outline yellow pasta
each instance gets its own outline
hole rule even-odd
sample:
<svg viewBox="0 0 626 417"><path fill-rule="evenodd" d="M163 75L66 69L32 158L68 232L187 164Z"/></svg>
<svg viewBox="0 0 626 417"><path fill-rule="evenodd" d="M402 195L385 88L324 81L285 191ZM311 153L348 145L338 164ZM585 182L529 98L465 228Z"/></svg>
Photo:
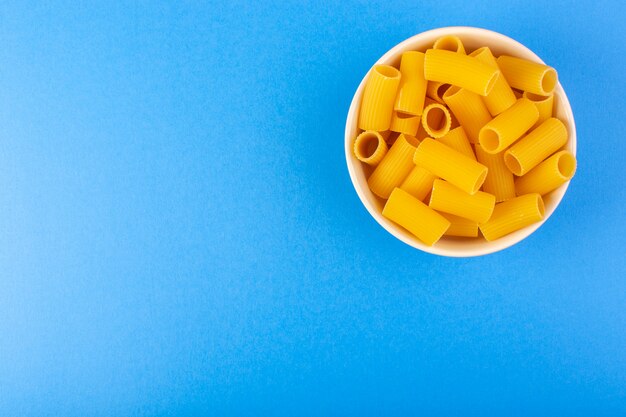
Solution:
<svg viewBox="0 0 626 417"><path fill-rule="evenodd" d="M451 125L451 117L449 111L444 105L437 103L433 103L424 108L421 120L425 131L431 137L438 138L443 136L449 132Z"/></svg>
<svg viewBox="0 0 626 417"><path fill-rule="evenodd" d="M539 115L539 117L537 121L531 129L536 127L552 116L553 113L554 95L544 96L537 95L532 93L524 92L523 97L528 99L534 103L537 108Z"/></svg>
<svg viewBox="0 0 626 417"><path fill-rule="evenodd" d="M515 183L516 193L521 194L536 193L544 195L556 189L568 181L574 176L576 169L576 159L573 154L567 151L560 151L550 157L541 163L524 175L516 179Z"/></svg>
<svg viewBox="0 0 626 417"><path fill-rule="evenodd" d="M516 99L515 95L509 85L504 76L499 76L492 89L483 99L488 110L493 117L503 112L515 103ZM494 68L498 68L496 60L488 47L483 47L476 50L469 55Z"/></svg>
<svg viewBox="0 0 626 417"><path fill-rule="evenodd" d="M558 75L554 68L524 59L503 55L496 60L502 73L508 82L510 86L523 91L545 96L552 94L558 82Z"/></svg>
<svg viewBox="0 0 626 417"><path fill-rule="evenodd" d="M474 194L479 190L483 183L487 174L487 168L474 160L435 140L430 138L426 138L420 144L414 154L413 163L424 168L436 176L444 179L469 194Z"/></svg>
<svg viewBox="0 0 626 417"><path fill-rule="evenodd" d="M416 139L406 135L402 134L397 139L382 160L377 166L371 175L368 180L368 185L371 191L378 196L385 199L389 197L394 188L400 185L404 179L409 173L413 167L412 159L418 143Z"/></svg>
<svg viewBox="0 0 626 417"><path fill-rule="evenodd" d="M370 165L375 166L381 161L386 154L388 149L384 139L380 133L373 131L364 131L356 139L354 143L354 152L356 157L361 161Z"/></svg>
<svg viewBox="0 0 626 417"><path fill-rule="evenodd" d="M438 211L456 215L479 223L485 223L490 217L495 205L495 197L491 194L485 192L479 191L472 195L465 192L447 182L437 178L434 182L429 204L430 207Z"/></svg>
<svg viewBox="0 0 626 417"><path fill-rule="evenodd" d="M394 108L396 112L400 112L416 116L420 116L422 113L426 91L427 82L424 77L424 53L415 51L409 51L402 54L400 66L401 77L398 92L395 100L395 104Z"/></svg>
<svg viewBox="0 0 626 417"><path fill-rule="evenodd" d="M514 89L512 90L517 100L518 99L523 97L523 92L522 92L518 90Z"/></svg>
<svg viewBox="0 0 626 417"><path fill-rule="evenodd" d="M486 222L479 225L480 230L487 241L492 241L520 229L542 220L544 216L544 204L540 195L535 193L524 195L496 204L490 219Z"/></svg>
<svg viewBox="0 0 626 417"><path fill-rule="evenodd" d="M474 152L465 132L461 126L459 126L451 130L445 135L439 138L438 137L438 141L463 154L475 160L476 158Z"/></svg>
<svg viewBox="0 0 626 417"><path fill-rule="evenodd" d="M427 83L426 96L435 101L439 103L444 104L443 95L450 86L450 84L443 83L439 82L432 82L430 81Z"/></svg>
<svg viewBox="0 0 626 417"><path fill-rule="evenodd" d="M479 142L483 149L488 152L493 154L501 152L512 144L534 125L538 118L538 111L535 105L529 99L521 98L516 101L511 107L497 116L482 127L479 133Z"/></svg>
<svg viewBox="0 0 626 417"><path fill-rule="evenodd" d="M400 186L400 188L419 200L423 201L431 190L433 183L436 178L432 173L423 168L415 165L408 175L404 180Z"/></svg>
<svg viewBox="0 0 626 417"><path fill-rule="evenodd" d="M403 113L397 112L393 112L390 130L396 132L403 133L412 136L416 136L421 121L421 117Z"/></svg>
<svg viewBox="0 0 626 417"><path fill-rule="evenodd" d="M446 236L469 237L478 237L478 224L477 222L447 213L439 213L444 217L451 223L449 227L444 234Z"/></svg>
<svg viewBox="0 0 626 417"><path fill-rule="evenodd" d="M425 78L429 81L434 81L446 83L461 87L483 96L488 95L500 74L499 70L484 63L475 58L462 54L445 50L433 49L428 49L425 54L424 68Z"/></svg>
<svg viewBox="0 0 626 417"><path fill-rule="evenodd" d="M491 120L491 116L483 101L480 96L468 90L453 86L446 91L443 97L445 102L460 124L464 129L471 143L478 143L480 129Z"/></svg>
<svg viewBox="0 0 626 417"><path fill-rule="evenodd" d="M385 141L387 141L390 136L392 132L390 130L386 130L384 131L379 131L378 133L382 136Z"/></svg>
<svg viewBox="0 0 626 417"><path fill-rule="evenodd" d="M512 198L516 197L516 192L514 180L514 176L506 166L504 162L503 153L493 154L487 153L478 143L475 147L476 157L479 162L488 168L488 173L482 188L484 191L494 195L497 203Z"/></svg>
<svg viewBox="0 0 626 417"><path fill-rule="evenodd" d="M364 88L359 115L358 127L363 130L367 130L382 131L389 130L396 95L400 80L400 73L396 68L386 65L376 65L371 70Z"/></svg>
<svg viewBox="0 0 626 417"><path fill-rule="evenodd" d="M563 123L559 120L555 118L550 118L521 139L505 152L504 157L505 163L511 172L518 176L524 175L553 153L566 144L568 139L567 130Z"/></svg>
<svg viewBox="0 0 626 417"><path fill-rule="evenodd" d="M427 245L431 246L441 238L450 225L448 220L422 202L401 189L395 188L392 192L382 211L382 215L388 219L398 224L409 231Z"/></svg>
<svg viewBox="0 0 626 417"><path fill-rule="evenodd" d="M452 35L449 35L438 38L435 42L432 49L437 49L450 51L465 54L465 49L463 44L460 38L456 36Z"/></svg>

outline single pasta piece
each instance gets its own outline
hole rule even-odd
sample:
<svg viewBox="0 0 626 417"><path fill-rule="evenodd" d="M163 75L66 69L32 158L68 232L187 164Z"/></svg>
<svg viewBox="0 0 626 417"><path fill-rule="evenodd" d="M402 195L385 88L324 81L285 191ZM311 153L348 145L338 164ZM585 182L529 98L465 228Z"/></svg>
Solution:
<svg viewBox="0 0 626 417"><path fill-rule="evenodd" d="M479 190L483 183L487 174L487 168L465 155L431 138L426 138L420 144L414 154L413 161L416 165L423 167L434 175L444 179L469 194L474 194Z"/></svg>
<svg viewBox="0 0 626 417"><path fill-rule="evenodd" d="M517 140L532 127L538 118L538 111L535 105L529 99L521 98L516 101L514 105L494 118L482 127L479 133L479 143L485 151L495 154L500 152L507 148Z"/></svg>
<svg viewBox="0 0 626 417"><path fill-rule="evenodd" d="M443 95L450 86L450 84L429 81L427 84L426 96L435 101L439 103L444 104Z"/></svg>
<svg viewBox="0 0 626 417"><path fill-rule="evenodd" d="M369 165L376 166L383 158L386 154L388 149L385 141L383 137L380 133L373 131L365 131L358 135L354 143L354 152L357 159Z"/></svg>
<svg viewBox="0 0 626 417"><path fill-rule="evenodd" d="M390 130L396 132L403 133L412 136L416 136L421 121L421 117L409 114L398 112L393 112Z"/></svg>
<svg viewBox="0 0 626 417"><path fill-rule="evenodd" d="M431 137L438 138L443 136L449 132L451 125L451 117L449 111L445 106L439 103L433 103L424 108L421 120L425 131Z"/></svg>
<svg viewBox="0 0 626 417"><path fill-rule="evenodd" d="M554 68L524 59L510 56L502 55L497 60L499 68L511 87L516 88L523 91L545 96L552 94L558 82L558 75Z"/></svg>
<svg viewBox="0 0 626 417"><path fill-rule="evenodd" d="M567 143L568 136L566 128L562 122L555 118L550 118L521 139L505 152L504 157L505 163L511 172L518 176L524 175L540 163Z"/></svg>
<svg viewBox="0 0 626 417"><path fill-rule="evenodd" d="M491 116L483 101L480 96L468 90L453 86L444 93L443 99L460 124L464 129L471 143L478 143L480 129L491 120Z"/></svg>
<svg viewBox="0 0 626 417"><path fill-rule="evenodd" d="M395 188L392 192L382 211L383 216L406 229L427 245L431 246L438 241L451 224L446 218L432 209L422 202L401 189Z"/></svg>
<svg viewBox="0 0 626 417"><path fill-rule="evenodd" d="M389 130L396 95L400 80L400 72L394 67L387 65L376 65L371 70L364 89L359 115L358 127L363 130L367 130L382 131Z"/></svg>
<svg viewBox="0 0 626 417"><path fill-rule="evenodd" d="M501 113L515 103L516 97L504 76L500 75L498 78L491 91L483 99L488 110L491 115L495 116ZM476 50L469 55L494 68L498 68L496 60L488 47L483 47Z"/></svg>
<svg viewBox="0 0 626 417"><path fill-rule="evenodd" d="M387 199L395 187L399 186L414 166L412 160L416 147L419 143L416 139L407 135L401 134L394 143L385 156L372 173L368 180L368 186L372 192L383 199Z"/></svg>
<svg viewBox="0 0 626 417"><path fill-rule="evenodd" d="M444 217L451 223L449 227L444 234L446 236L471 237L478 237L478 224L477 222L447 213L439 213Z"/></svg>
<svg viewBox="0 0 626 417"><path fill-rule="evenodd" d="M491 217L488 221L479 225L480 230L487 241L493 241L508 234L542 220L545 212L543 200L539 194L533 193L524 195L496 204Z"/></svg>
<svg viewBox="0 0 626 417"><path fill-rule="evenodd" d="M475 58L462 54L446 50L432 49L428 49L425 54L424 68L425 78L429 81L434 81L447 83L467 89L479 95L486 96L492 89L500 73L499 69L491 67Z"/></svg>
<svg viewBox="0 0 626 417"><path fill-rule="evenodd" d="M523 97L528 99L534 103L539 113L539 117L537 121L531 129L536 127L552 116L553 113L554 95L552 94L548 96L540 96L532 93L524 92Z"/></svg>
<svg viewBox="0 0 626 417"><path fill-rule="evenodd" d="M409 51L402 54L400 66L401 77L398 92L395 100L395 104L394 108L396 112L400 112L416 116L420 116L422 113L426 91L427 82L424 77L424 53L416 51Z"/></svg>
<svg viewBox="0 0 626 417"><path fill-rule="evenodd" d="M493 154L487 153L479 144L475 144L476 159L488 168L488 173L482 188L484 191L494 195L497 203L512 198L516 197L516 192L514 180L514 176L507 167L504 162L503 153Z"/></svg>
<svg viewBox="0 0 626 417"><path fill-rule="evenodd" d="M495 205L495 197L491 194L485 192L479 191L472 195L465 192L447 182L437 178L434 182L429 204L430 207L438 211L452 214L480 223L486 222L490 217Z"/></svg>
<svg viewBox="0 0 626 417"><path fill-rule="evenodd" d="M477 160L473 150L468 138L463 128L460 126L451 130L445 135L439 138L438 137L438 141L463 154L469 157L474 160Z"/></svg>
<svg viewBox="0 0 626 417"><path fill-rule="evenodd" d="M449 35L438 38L434 43L433 48L434 49L446 50L463 54L466 54L465 49L463 44L460 38L456 36L452 35Z"/></svg>
<svg viewBox="0 0 626 417"><path fill-rule="evenodd" d="M554 190L562 185L573 177L575 173L577 164L576 159L573 154L567 151L560 151L550 157L541 163L524 175L515 179L515 187L518 194L539 193L537 194L544 195Z"/></svg>
<svg viewBox="0 0 626 417"><path fill-rule="evenodd" d="M436 177L424 168L415 165L408 175L399 187L421 201L424 201L425 198L431 190Z"/></svg>

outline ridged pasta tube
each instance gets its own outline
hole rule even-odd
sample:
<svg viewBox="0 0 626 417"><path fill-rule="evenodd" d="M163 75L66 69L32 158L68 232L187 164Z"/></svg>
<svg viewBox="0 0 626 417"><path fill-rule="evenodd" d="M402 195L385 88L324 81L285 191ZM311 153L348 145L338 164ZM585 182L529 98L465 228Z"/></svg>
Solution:
<svg viewBox="0 0 626 417"><path fill-rule="evenodd" d="M491 115L495 116L503 112L515 103L516 97L504 76L499 76L492 89L483 99L488 110ZM498 68L496 60L491 51L488 47L483 47L476 50L469 55L492 67Z"/></svg>
<svg viewBox="0 0 626 417"><path fill-rule="evenodd" d="M479 142L482 148L487 152L494 154L499 153L506 149L518 139L535 124L539 116L536 106L529 99L521 98L505 111L501 113L482 127L479 133Z"/></svg>
<svg viewBox="0 0 626 417"><path fill-rule="evenodd" d="M479 225L480 230L487 241L493 241L508 234L542 220L545 212L543 200L539 194L533 193L524 195L496 204L490 219L486 222Z"/></svg>
<svg viewBox="0 0 626 417"><path fill-rule="evenodd" d="M544 96L552 94L558 82L558 76L556 70L549 66L520 58L503 55L497 58L499 68L511 87L524 91Z"/></svg>
<svg viewBox="0 0 626 417"><path fill-rule="evenodd" d="M532 169L567 143L568 136L566 128L562 122L555 118L549 118L539 126L533 130L527 135L521 139L505 152L504 157L505 163L511 172L518 176L522 176Z"/></svg>
<svg viewBox="0 0 626 417"><path fill-rule="evenodd" d="M491 90L500 75L499 69L490 66L475 58L462 54L445 50L433 49L428 49L425 54L425 63L424 65L425 77L428 81L436 81L450 84L464 88L482 96L486 96Z"/></svg>
<svg viewBox="0 0 626 417"><path fill-rule="evenodd" d="M438 211L452 214L480 223L486 222L490 217L493 211L495 204L495 197L491 194L485 192L479 191L472 195L465 192L447 182L437 178L434 182L429 204L430 207Z"/></svg>
<svg viewBox="0 0 626 417"><path fill-rule="evenodd" d="M424 53L416 51L409 51L402 54L400 66L401 77L399 87L394 106L395 111L418 116L422 114L426 92L427 82L424 77Z"/></svg>
<svg viewBox="0 0 626 417"><path fill-rule="evenodd" d="M483 183L487 174L487 168L465 155L431 138L426 138L420 144L414 154L413 162L418 166L423 167L434 175L444 179L469 194L474 194L479 190Z"/></svg>
<svg viewBox="0 0 626 417"><path fill-rule="evenodd" d="M450 222L444 217L413 196L399 188L395 188L391 194L382 211L382 215L388 219L398 224L410 232L427 245L431 246L441 238L450 225Z"/></svg>
<svg viewBox="0 0 626 417"><path fill-rule="evenodd" d="M396 95L400 81L400 72L394 67L387 65L375 65L370 72L364 88L359 115L358 127L363 130L367 130L382 131L389 130Z"/></svg>
<svg viewBox="0 0 626 417"><path fill-rule="evenodd" d="M375 169L368 179L368 186L372 192L383 199L387 199L395 187L399 186L414 166L412 159L416 149L417 141L415 138L402 134L396 140L385 156Z"/></svg>
<svg viewBox="0 0 626 417"><path fill-rule="evenodd" d="M541 163L524 175L515 179L515 187L518 194L536 193L544 195L556 189L568 181L574 176L576 169L576 159L573 154L568 151L560 151L550 157Z"/></svg>

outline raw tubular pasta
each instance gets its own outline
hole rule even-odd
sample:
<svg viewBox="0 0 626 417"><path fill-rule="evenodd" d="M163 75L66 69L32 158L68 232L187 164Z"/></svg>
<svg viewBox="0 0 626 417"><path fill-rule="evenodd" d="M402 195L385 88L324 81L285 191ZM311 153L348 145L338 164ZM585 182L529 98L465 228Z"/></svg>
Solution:
<svg viewBox="0 0 626 417"><path fill-rule="evenodd" d="M433 48L434 49L446 50L463 54L466 54L465 49L463 44L460 38L456 36L452 35L449 35L438 38L434 43Z"/></svg>
<svg viewBox="0 0 626 417"><path fill-rule="evenodd" d="M433 184L433 187L430 199L429 206L435 210L456 215L479 223L485 223L490 217L495 205L495 197L488 193L479 191L472 195L461 190L449 183L440 179L436 179Z"/></svg>
<svg viewBox="0 0 626 417"><path fill-rule="evenodd" d="M515 187L518 194L539 193L537 194L544 195L556 189L572 178L576 170L576 159L573 154L567 151L560 151L550 157L531 170L523 176L516 179L515 183Z"/></svg>
<svg viewBox="0 0 626 417"><path fill-rule="evenodd" d="M423 167L415 166L404 180L400 186L400 188L419 200L423 201L431 190L434 180L437 178Z"/></svg>
<svg viewBox="0 0 626 417"><path fill-rule="evenodd" d="M488 152L493 154L501 152L512 144L534 125L539 116L536 106L529 99L521 98L516 101L511 107L497 116L481 128L479 135L479 142L483 149Z"/></svg>
<svg viewBox="0 0 626 417"><path fill-rule="evenodd" d="M386 154L388 149L384 139L380 133L373 131L364 131L356 139L354 143L354 152L356 157L361 161L370 165L375 166L381 161Z"/></svg>
<svg viewBox="0 0 626 417"><path fill-rule="evenodd" d="M553 113L554 95L544 96L537 95L532 93L524 92L523 97L528 99L534 103L539 113L539 117L536 123L532 128L536 127L552 116Z"/></svg>
<svg viewBox="0 0 626 417"><path fill-rule="evenodd" d="M475 160L477 160L473 150L468 138L463 128L459 126L449 131L445 136L438 138L438 141L463 154Z"/></svg>
<svg viewBox="0 0 626 417"><path fill-rule="evenodd" d="M439 213L444 217L451 223L449 227L444 234L446 236L471 237L478 237L478 223L474 221L457 216L447 213Z"/></svg>
<svg viewBox="0 0 626 417"><path fill-rule="evenodd" d="M542 220L544 216L544 204L540 195L535 193L524 195L496 204L491 217L488 221L479 225L480 230L487 241L492 241L520 229Z"/></svg>
<svg viewBox="0 0 626 417"><path fill-rule="evenodd" d="M435 140L430 138L426 138L420 144L414 154L413 162L417 165L423 167L434 175L444 179L469 194L475 194L480 188L484 181L487 174L487 168L474 160Z"/></svg>
<svg viewBox="0 0 626 417"><path fill-rule="evenodd" d="M423 69L424 63L424 53L415 51L409 51L402 54L400 69L401 77L399 87L394 106L395 111L410 114L416 116L421 115L423 110L426 91L427 82L424 77L424 73Z"/></svg>
<svg viewBox="0 0 626 417"><path fill-rule="evenodd" d="M518 176L524 175L553 153L566 144L568 139L567 130L563 123L559 120L555 118L549 118L543 123L527 135L521 139L505 152L504 157L505 163L511 172Z"/></svg>
<svg viewBox="0 0 626 417"><path fill-rule="evenodd" d="M385 131L389 129L396 95L400 80L400 72L394 67L387 65L375 65L371 71L368 77L364 90L360 109L358 127L363 130Z"/></svg>
<svg viewBox="0 0 626 417"><path fill-rule="evenodd" d="M441 238L450 225L450 222L444 217L419 200L399 188L395 188L392 192L382 211L382 215L388 219L398 224L413 234L427 245L431 246Z"/></svg>
<svg viewBox="0 0 626 417"><path fill-rule="evenodd" d="M492 89L483 99L488 110L491 115L495 116L501 113L515 103L516 99L515 95L509 85L504 76L499 76ZM469 55L494 68L498 68L496 60L488 47L483 47L476 50Z"/></svg>
<svg viewBox="0 0 626 417"><path fill-rule="evenodd" d="M508 169L504 162L503 153L493 154L487 153L478 143L475 147L476 157L479 162L488 168L488 173L482 188L484 191L494 195L497 203L512 198L516 197L516 191L513 174Z"/></svg>
<svg viewBox="0 0 626 417"><path fill-rule="evenodd" d="M460 124L464 129L471 143L478 143L479 132L482 127L491 120L491 116L483 101L480 96L468 90L453 86L446 91L443 97L445 102Z"/></svg>
<svg viewBox="0 0 626 417"><path fill-rule="evenodd" d="M447 83L467 89L477 94L484 96L489 93L500 75L500 71L496 68L491 67L475 58L462 54L445 50L433 49L428 49L425 54L424 68L425 78L429 81L435 81Z"/></svg>
<svg viewBox="0 0 626 417"><path fill-rule="evenodd" d="M503 55L496 60L502 73L508 82L510 86L523 91L545 96L551 95L557 85L558 77L557 72L552 67L520 58Z"/></svg>
<svg viewBox="0 0 626 417"><path fill-rule="evenodd" d="M421 117L403 113L398 112L394 112L392 117L390 130L396 132L403 133L412 136L416 135L421 121Z"/></svg>
<svg viewBox="0 0 626 417"><path fill-rule="evenodd" d="M382 160L377 166L367 181L371 191L378 196L385 199L389 197L394 188L401 184L413 167L412 157L416 149L418 143L416 139L406 135L402 134L398 138Z"/></svg>
<svg viewBox="0 0 626 417"><path fill-rule="evenodd" d="M426 96L437 102L442 104L444 103L443 99L443 95L450 86L450 84L443 83L439 82L432 82L430 81L427 83Z"/></svg>
<svg viewBox="0 0 626 417"><path fill-rule="evenodd" d="M451 117L449 111L444 105L437 103L433 103L425 107L421 118L424 129L429 136L434 138L438 138L443 136L449 132L451 125Z"/></svg>

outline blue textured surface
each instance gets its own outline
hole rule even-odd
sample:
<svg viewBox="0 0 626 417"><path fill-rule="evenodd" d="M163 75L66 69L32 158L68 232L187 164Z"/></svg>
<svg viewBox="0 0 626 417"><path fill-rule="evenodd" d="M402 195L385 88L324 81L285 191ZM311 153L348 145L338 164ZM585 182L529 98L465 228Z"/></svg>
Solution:
<svg viewBox="0 0 626 417"><path fill-rule="evenodd" d="M481 415L626 415L626 261L624 97L625 11L624 2L537 2L516 0L503 2L295 3L288 5L135 1L86 5L61 2L4 2L0 7L0 127L0 416L218 415ZM473 259L449 259L424 254L397 241L374 222L359 201L349 180L343 153L343 128L349 103L361 77L378 57L403 39L429 28L465 24L496 30L519 40L557 68L578 123L579 171L559 209L546 225L521 244L495 255Z"/></svg>

